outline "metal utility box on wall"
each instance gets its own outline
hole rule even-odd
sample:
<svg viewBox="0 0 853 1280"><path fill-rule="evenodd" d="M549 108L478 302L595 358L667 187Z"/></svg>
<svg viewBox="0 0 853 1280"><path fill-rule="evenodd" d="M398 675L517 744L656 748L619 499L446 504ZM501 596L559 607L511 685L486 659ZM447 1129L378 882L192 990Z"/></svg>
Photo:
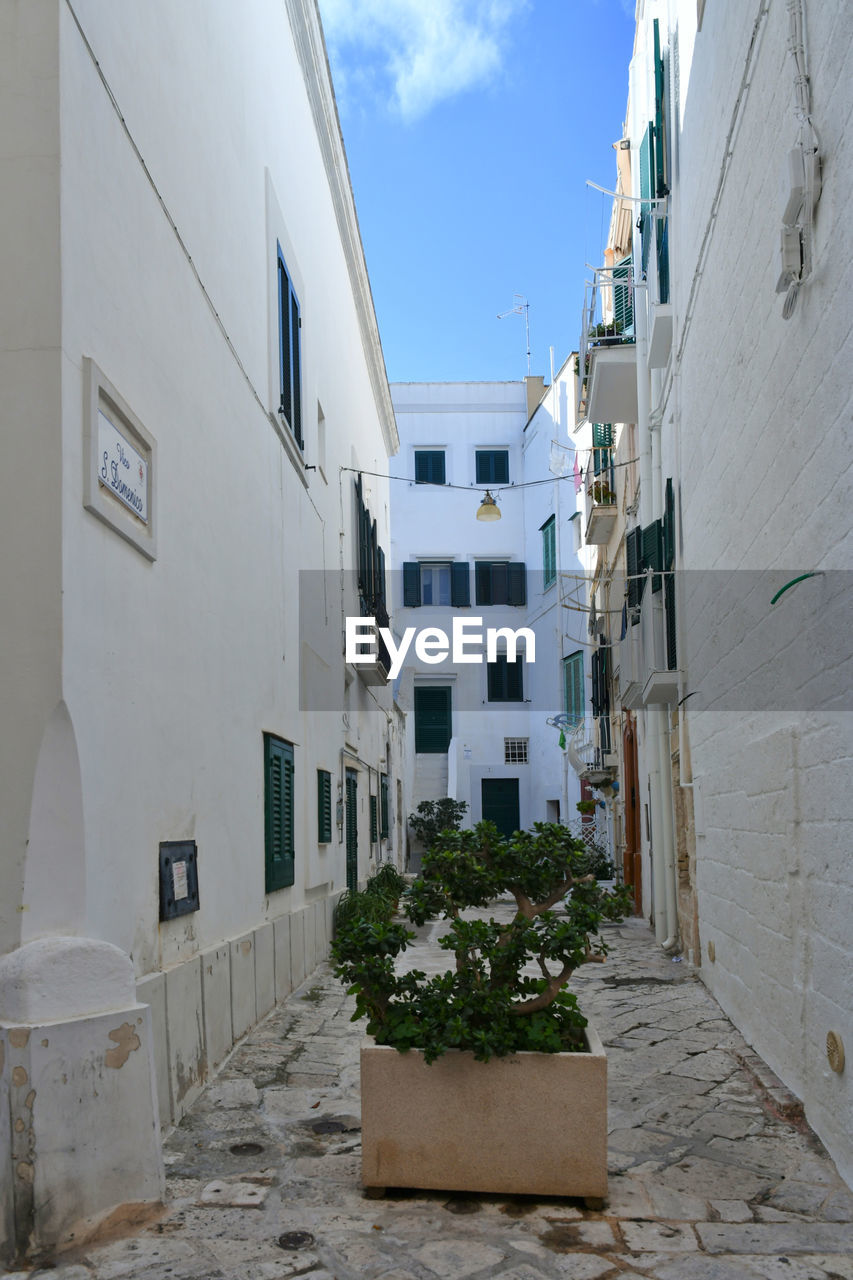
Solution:
<svg viewBox="0 0 853 1280"><path fill-rule="evenodd" d="M197 866L197 846L195 841L170 841L161 843L159 847L159 917L161 921L178 917L198 910L200 905Z"/></svg>

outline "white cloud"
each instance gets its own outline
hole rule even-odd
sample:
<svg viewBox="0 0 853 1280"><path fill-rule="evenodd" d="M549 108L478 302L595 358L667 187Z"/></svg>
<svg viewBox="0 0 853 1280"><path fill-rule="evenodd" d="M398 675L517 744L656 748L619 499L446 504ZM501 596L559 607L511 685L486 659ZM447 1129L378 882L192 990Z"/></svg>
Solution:
<svg viewBox="0 0 853 1280"><path fill-rule="evenodd" d="M348 46L358 49L360 58L374 59L379 80L387 86L394 105L404 119L413 120L427 113L435 104L465 90L487 83L502 67L506 29L511 19L527 6L528 0L319 0L324 27L336 67L336 79L340 88L342 66L348 92L356 82L351 58L343 58L343 50ZM373 79L363 63L357 78L362 84Z"/></svg>

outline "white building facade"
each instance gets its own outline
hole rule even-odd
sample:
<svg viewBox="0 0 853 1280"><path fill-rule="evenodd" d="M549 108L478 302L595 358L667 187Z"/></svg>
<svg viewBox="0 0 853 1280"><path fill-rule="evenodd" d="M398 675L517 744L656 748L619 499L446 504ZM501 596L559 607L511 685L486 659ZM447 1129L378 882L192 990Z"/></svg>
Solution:
<svg viewBox="0 0 853 1280"><path fill-rule="evenodd" d="M448 796L467 803L465 826L490 818L507 834L538 821L578 820L579 785L560 746L560 725L547 723L581 708L585 664L583 644L565 638L564 572L581 574L575 550L573 455L566 428L573 394L564 370L546 391L540 378L514 383L431 383L391 385L402 448L392 463L392 542L396 589L395 630L437 628L451 636L454 624L464 623L468 634L484 641L469 644L462 662L451 653L434 664L411 655L399 678L399 697L408 714L409 791L413 804ZM476 515L487 493L496 499L501 519L482 521ZM488 660L488 631L496 633L492 662Z"/></svg>
<svg viewBox="0 0 853 1280"><path fill-rule="evenodd" d="M691 0L644 0L638 18L624 146L629 155L634 238L627 270L633 293L631 325L606 312L618 262L606 262L597 282L606 315L587 310L582 356L589 364L581 403L591 423L634 423L638 453L638 505L623 548L627 573L646 577L642 600L628 587L631 620L612 673L622 709L636 716L640 787L650 812L642 824L644 897L662 941L681 945L749 1042L796 1094L846 1177L853 1175L853 1083L841 1048L853 1044L853 888L850 877L851 652L847 580L850 557L850 291L849 218L853 37L847 5L800 0L698 5Z"/></svg>
<svg viewBox="0 0 853 1280"><path fill-rule="evenodd" d="M386 472L397 437L316 7L306 0L212 7L199 1L117 6L105 0L0 1L0 385L2 389L0 700L0 853L0 1236L4 1256L52 1243L121 1201L157 1200L163 1189L158 1125L176 1122L235 1042L325 954L336 895L398 849L403 724L384 685L344 664L344 616L385 599L381 562L390 545Z"/></svg>

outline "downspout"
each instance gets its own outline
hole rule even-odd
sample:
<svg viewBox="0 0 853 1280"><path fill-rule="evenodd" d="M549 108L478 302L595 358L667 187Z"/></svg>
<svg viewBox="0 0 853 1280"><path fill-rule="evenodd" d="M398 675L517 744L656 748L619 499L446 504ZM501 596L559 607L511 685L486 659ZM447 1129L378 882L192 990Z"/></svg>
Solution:
<svg viewBox="0 0 853 1280"><path fill-rule="evenodd" d="M554 480L555 534L555 559L557 604L554 621L556 653L562 656L562 625L563 585L561 545L562 541L561 511L560 504L561 480L556 476ZM551 390L553 401L552 419L554 429L552 438L561 445L560 397L555 378L554 357L554 346L549 349ZM562 760L561 805L560 820L563 826L568 826L568 785L569 765L568 744L561 751ZM560 673L562 677L562 657L561 656Z"/></svg>

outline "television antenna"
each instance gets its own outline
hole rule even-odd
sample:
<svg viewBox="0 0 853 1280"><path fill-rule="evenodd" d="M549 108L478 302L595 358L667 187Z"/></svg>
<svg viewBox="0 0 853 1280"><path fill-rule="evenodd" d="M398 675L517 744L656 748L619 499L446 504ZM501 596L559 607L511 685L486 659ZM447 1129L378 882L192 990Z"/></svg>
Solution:
<svg viewBox="0 0 853 1280"><path fill-rule="evenodd" d="M525 296L518 293L513 293L514 306L504 313L499 313L497 317L499 319L505 318L512 315L524 315L525 319L526 347L527 365L527 373L530 377L531 367L531 359L529 325L529 303Z"/></svg>

